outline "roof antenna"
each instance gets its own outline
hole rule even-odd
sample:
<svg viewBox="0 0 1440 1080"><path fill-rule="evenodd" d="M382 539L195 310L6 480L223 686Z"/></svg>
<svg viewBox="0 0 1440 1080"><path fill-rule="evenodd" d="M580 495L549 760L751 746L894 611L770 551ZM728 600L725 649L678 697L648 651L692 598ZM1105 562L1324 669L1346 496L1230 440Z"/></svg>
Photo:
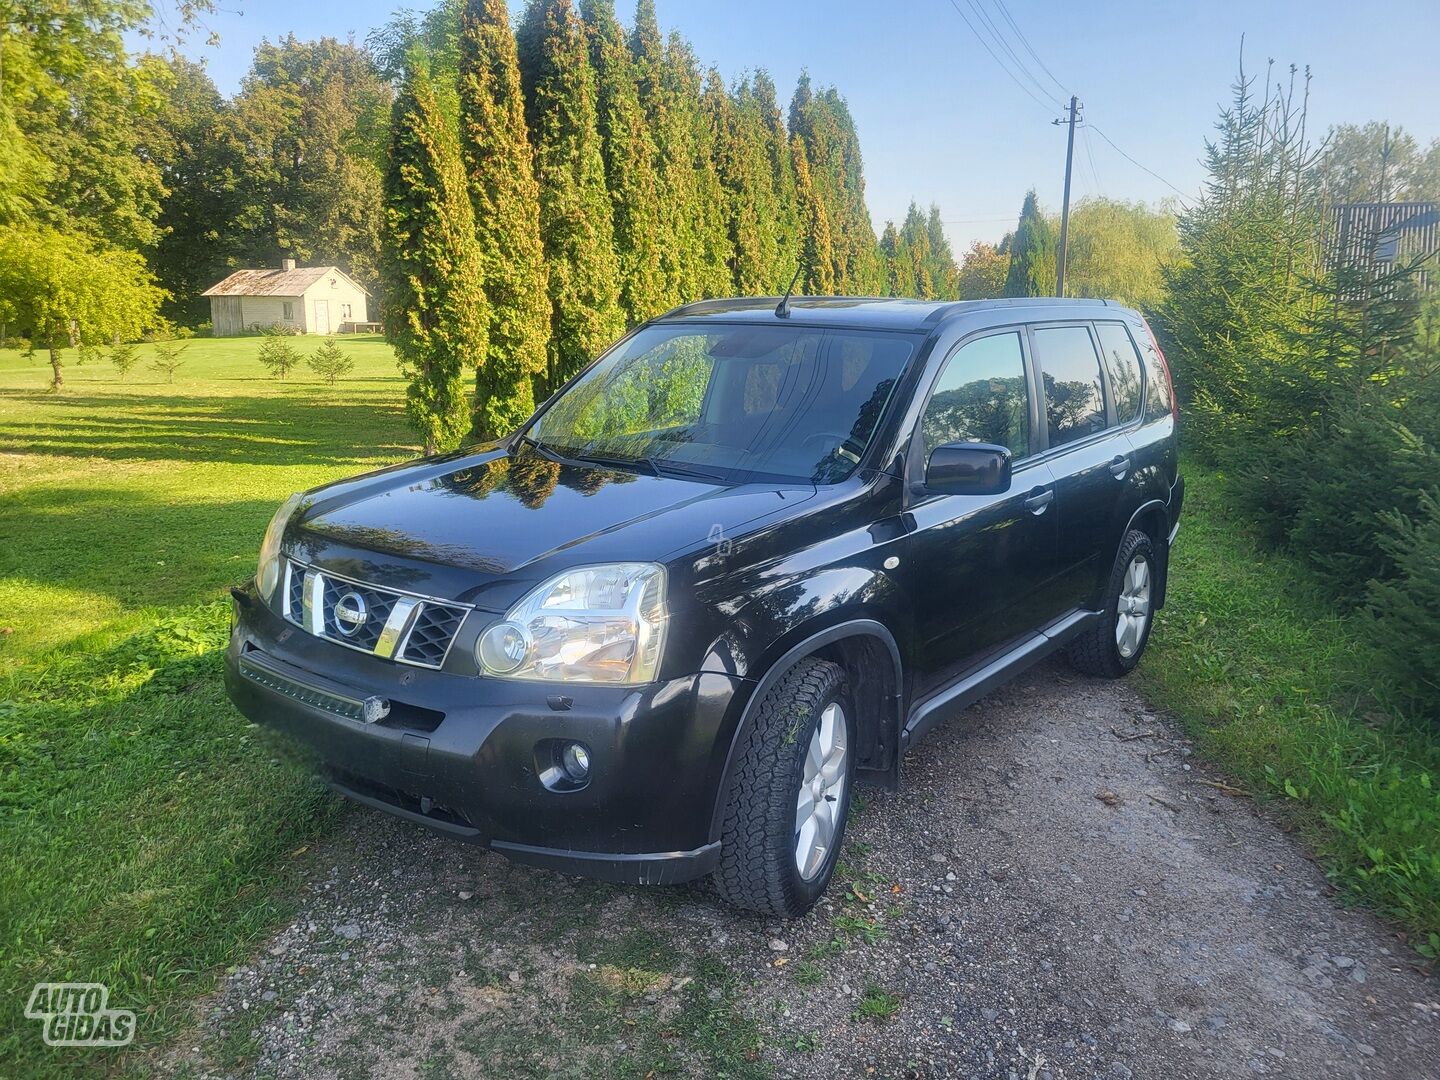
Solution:
<svg viewBox="0 0 1440 1080"><path fill-rule="evenodd" d="M780 318L790 318L789 302L794 289L803 268L803 259L797 266L796 270L783 297L775 309L775 317Z"/></svg>

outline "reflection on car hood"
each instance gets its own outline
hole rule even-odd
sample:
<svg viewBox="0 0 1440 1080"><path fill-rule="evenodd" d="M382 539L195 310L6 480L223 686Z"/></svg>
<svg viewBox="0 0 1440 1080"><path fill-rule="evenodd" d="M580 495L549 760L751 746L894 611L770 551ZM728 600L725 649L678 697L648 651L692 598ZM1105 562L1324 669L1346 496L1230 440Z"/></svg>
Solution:
<svg viewBox="0 0 1440 1080"><path fill-rule="evenodd" d="M286 544L299 558L363 580L485 605L497 577L529 580L582 563L623 560L662 561L679 552L736 536L747 523L784 511L815 495L813 486L727 486L701 479L559 463L521 445L514 452L498 451L425 460L318 490L293 525Z"/></svg>

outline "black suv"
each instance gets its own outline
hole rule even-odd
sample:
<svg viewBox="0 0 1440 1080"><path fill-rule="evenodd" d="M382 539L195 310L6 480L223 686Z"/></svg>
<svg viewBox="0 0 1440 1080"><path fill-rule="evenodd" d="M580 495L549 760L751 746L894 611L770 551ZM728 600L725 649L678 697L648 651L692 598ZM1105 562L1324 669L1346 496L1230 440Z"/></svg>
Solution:
<svg viewBox="0 0 1440 1080"><path fill-rule="evenodd" d="M904 751L936 723L1041 658L1062 647L1083 672L1114 678L1136 665L1166 591L1168 556L1182 502L1173 393L1162 355L1139 313L1102 301L1024 300L962 303L774 298L692 303L637 329L556 394L508 441L413 462L291 497L269 525L255 581L236 591L236 622L226 660L229 692L245 716L288 732L312 749L332 786L352 799L535 865L631 883L673 883L712 873L723 897L753 911L790 916L805 912L826 888L842 841L852 786L862 780L895 787Z"/></svg>

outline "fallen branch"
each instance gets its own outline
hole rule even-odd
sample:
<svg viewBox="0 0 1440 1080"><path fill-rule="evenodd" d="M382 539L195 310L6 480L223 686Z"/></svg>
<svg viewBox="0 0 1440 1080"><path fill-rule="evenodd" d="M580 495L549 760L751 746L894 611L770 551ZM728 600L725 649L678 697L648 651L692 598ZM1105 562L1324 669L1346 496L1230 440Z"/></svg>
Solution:
<svg viewBox="0 0 1440 1080"><path fill-rule="evenodd" d="M1159 805L1177 814L1181 812L1181 809L1168 801L1147 793L1147 797Z"/></svg>
<svg viewBox="0 0 1440 1080"><path fill-rule="evenodd" d="M1111 727L1110 731L1119 741L1126 742L1156 736L1160 733L1156 731L1147 731L1126 735L1119 733L1115 728Z"/></svg>
<svg viewBox="0 0 1440 1080"><path fill-rule="evenodd" d="M1249 792L1220 781L1201 779L1197 779L1190 782L1214 788L1222 793L1236 797L1251 797Z"/></svg>

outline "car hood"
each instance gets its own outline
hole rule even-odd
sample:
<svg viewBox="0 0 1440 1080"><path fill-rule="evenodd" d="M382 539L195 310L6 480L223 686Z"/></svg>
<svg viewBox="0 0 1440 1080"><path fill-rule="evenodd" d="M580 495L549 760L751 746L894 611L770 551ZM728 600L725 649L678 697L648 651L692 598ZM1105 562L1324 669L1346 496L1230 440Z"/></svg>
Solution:
<svg viewBox="0 0 1440 1080"><path fill-rule="evenodd" d="M383 586L463 601L490 610L503 611L537 581L575 565L624 560L664 562L679 554L732 539L814 496L814 486L724 485L707 481L556 462L521 444L513 451L499 448L481 453L425 460L314 491L287 531L287 548L298 558L334 573Z"/></svg>

